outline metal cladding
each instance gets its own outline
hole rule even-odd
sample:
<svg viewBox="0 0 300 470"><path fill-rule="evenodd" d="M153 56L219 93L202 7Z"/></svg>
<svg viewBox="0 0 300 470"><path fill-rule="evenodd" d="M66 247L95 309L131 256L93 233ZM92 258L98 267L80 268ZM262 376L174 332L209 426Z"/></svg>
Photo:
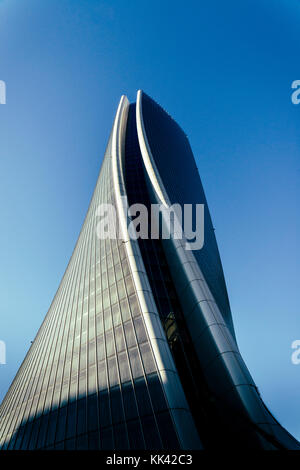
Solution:
<svg viewBox="0 0 300 470"><path fill-rule="evenodd" d="M125 95L121 98L92 199L74 250L57 292L42 324L0 407L0 448L15 450L58 449L225 449L229 448L270 449L300 449L298 443L275 419L266 408L240 354L236 341L224 276L208 206L193 155L187 137L175 121L147 95L139 90L136 103L130 104ZM169 209L173 204L204 204L204 246L198 250L187 250L185 238L135 238L130 236L128 227L132 219L123 204L126 197L129 204L142 204L149 209L154 203ZM99 206L111 204L116 210L115 228L120 237L102 238L98 236Z"/></svg>

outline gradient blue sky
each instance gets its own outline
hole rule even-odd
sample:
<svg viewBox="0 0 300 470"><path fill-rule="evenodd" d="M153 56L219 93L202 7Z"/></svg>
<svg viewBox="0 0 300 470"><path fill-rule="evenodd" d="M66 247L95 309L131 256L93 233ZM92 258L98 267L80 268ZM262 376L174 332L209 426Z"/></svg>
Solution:
<svg viewBox="0 0 300 470"><path fill-rule="evenodd" d="M119 98L124 92L134 101L137 88L142 88L164 107L179 123L188 134L207 195L216 231L231 303L239 347L268 407L285 427L300 440L300 367L291 363L291 342L300 337L299 280L300 276L299 235L300 106L291 104L291 82L300 78L300 4L298 0L220 0L216 1L136 0L103 1L47 0L0 0L0 78L7 84L7 105L0 105L0 193L1 215L0 248L0 339L7 343L7 365L0 365L0 400L4 396L49 307L73 249L91 197Z"/></svg>

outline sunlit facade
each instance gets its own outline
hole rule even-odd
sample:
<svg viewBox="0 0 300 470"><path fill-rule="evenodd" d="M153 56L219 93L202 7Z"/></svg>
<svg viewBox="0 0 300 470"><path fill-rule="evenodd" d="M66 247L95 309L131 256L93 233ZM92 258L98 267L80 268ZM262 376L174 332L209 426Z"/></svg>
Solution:
<svg viewBox="0 0 300 470"><path fill-rule="evenodd" d="M85 449L197 449L258 448L269 449L298 448L298 442L282 428L266 408L238 350L222 267L209 211L199 175L187 137L175 121L147 95L139 91L136 103L130 104L125 95L121 98L92 199L81 231L67 268L48 312L0 407L0 448L19 450L51 449L62 450ZM151 204L204 204L204 247L199 250L186 250L184 240L143 238L133 239L128 234L129 217L123 203L125 196L130 204L142 203L150 209ZM112 204L116 209L116 226L123 237L100 239L97 232L99 204Z"/></svg>

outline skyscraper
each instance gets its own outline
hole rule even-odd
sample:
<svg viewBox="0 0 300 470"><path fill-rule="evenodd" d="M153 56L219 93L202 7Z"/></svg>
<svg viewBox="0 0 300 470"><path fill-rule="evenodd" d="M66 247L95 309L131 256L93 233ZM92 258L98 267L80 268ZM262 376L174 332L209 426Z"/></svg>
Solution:
<svg viewBox="0 0 300 470"><path fill-rule="evenodd" d="M81 231L67 268L48 312L0 407L0 448L5 449L175 449L254 448L273 449L298 448L299 444L275 419L266 408L241 356L237 345L223 272L209 211L199 175L187 137L174 120L147 95L139 91L136 103L130 104L125 96L121 98L93 196ZM197 249L188 249L185 234L179 237L148 236L156 222L150 219L147 236L138 236L138 226L132 234L129 229L135 211L142 205L150 212L154 205L167 209L175 205L201 205L204 209L204 245ZM109 207L115 208L115 216L109 219L116 236L99 236L99 221L103 219L103 207L109 212ZM162 217L162 231L167 221Z"/></svg>

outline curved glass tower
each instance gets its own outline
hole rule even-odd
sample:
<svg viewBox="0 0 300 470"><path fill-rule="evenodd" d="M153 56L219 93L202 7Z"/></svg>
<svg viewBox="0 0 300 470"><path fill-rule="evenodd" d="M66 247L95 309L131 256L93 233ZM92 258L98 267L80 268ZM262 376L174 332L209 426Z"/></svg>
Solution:
<svg viewBox="0 0 300 470"><path fill-rule="evenodd" d="M0 407L0 448L16 450L55 449L226 449L230 448L295 449L300 447L297 441L278 423L265 406L238 350L222 267L209 211L200 178L187 137L175 121L147 95L139 91L136 103L130 104L125 96L121 98L93 196L81 232L62 280L48 312ZM139 235L138 226L132 237L133 208L138 209L140 203L150 211L152 207L170 208L174 203L181 206L201 204L204 209L204 243L201 249L188 250L185 236L150 236L157 228L154 219L149 220L147 237ZM115 210L110 220L110 236L104 236L98 226L106 207L106 214L112 206ZM167 223L166 216L161 215L162 231Z"/></svg>

